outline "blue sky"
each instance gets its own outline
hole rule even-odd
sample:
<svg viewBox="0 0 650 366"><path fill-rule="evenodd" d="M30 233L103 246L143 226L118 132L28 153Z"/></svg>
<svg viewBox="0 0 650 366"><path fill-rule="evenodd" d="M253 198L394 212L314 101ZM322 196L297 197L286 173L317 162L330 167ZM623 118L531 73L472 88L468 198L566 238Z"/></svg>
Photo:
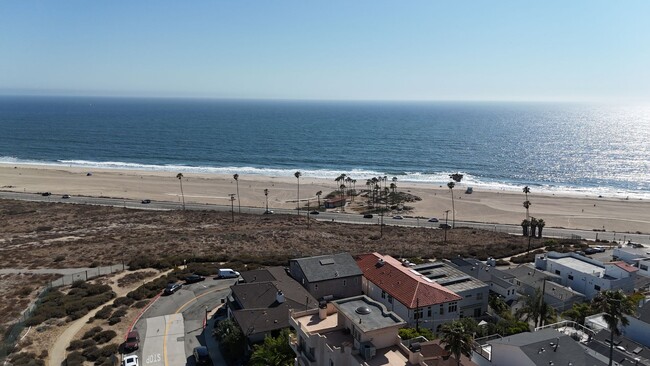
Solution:
<svg viewBox="0 0 650 366"><path fill-rule="evenodd" d="M0 2L0 94L36 94L245 98L412 100L554 100L645 101L650 99L650 1L438 1L241 1L32 1L8 0Z"/></svg>

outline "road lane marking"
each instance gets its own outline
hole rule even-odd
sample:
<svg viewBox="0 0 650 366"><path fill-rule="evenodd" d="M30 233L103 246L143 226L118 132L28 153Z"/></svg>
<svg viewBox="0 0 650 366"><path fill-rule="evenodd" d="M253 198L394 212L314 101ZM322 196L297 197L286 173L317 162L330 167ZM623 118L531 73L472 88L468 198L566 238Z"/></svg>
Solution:
<svg viewBox="0 0 650 366"><path fill-rule="evenodd" d="M226 289L221 289L217 288L206 292L196 296L179 307L173 314L177 314L179 313L190 304L200 298L214 292L225 290ZM168 362L167 347L166 348L169 323L165 321L165 331L163 337L163 350L164 366L168 366Z"/></svg>

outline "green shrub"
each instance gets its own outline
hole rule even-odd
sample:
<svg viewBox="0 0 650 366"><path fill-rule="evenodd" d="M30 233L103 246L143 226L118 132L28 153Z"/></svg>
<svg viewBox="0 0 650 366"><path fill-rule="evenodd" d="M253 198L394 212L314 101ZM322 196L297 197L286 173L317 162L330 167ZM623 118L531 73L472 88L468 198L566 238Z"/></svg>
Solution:
<svg viewBox="0 0 650 366"><path fill-rule="evenodd" d="M26 353L22 352L11 356L11 363L15 366L40 366L44 365L44 360L38 359L34 353Z"/></svg>
<svg viewBox="0 0 650 366"><path fill-rule="evenodd" d="M423 336L429 340L433 340L434 338L432 331L427 328L421 327L420 326L419 331L414 328L403 328L399 329L399 336L404 340L415 338L419 336Z"/></svg>
<svg viewBox="0 0 650 366"><path fill-rule="evenodd" d="M66 349L69 351L73 351L79 349L84 348L83 346L83 342L80 340L72 340L69 345Z"/></svg>
<svg viewBox="0 0 650 366"><path fill-rule="evenodd" d="M127 306L131 306L135 301L134 299L127 297L120 297L114 300L113 307Z"/></svg>
<svg viewBox="0 0 650 366"><path fill-rule="evenodd" d="M97 343L94 339L90 338L82 341L82 348L87 348L93 346L95 346Z"/></svg>
<svg viewBox="0 0 650 366"><path fill-rule="evenodd" d="M117 335L115 331L111 330L108 330L100 332L93 336L93 338L97 343L98 344L103 344L108 342L114 338Z"/></svg>
<svg viewBox="0 0 650 366"><path fill-rule="evenodd" d="M111 315L113 312L112 306L108 305L106 306L105 306L101 309L95 314L95 318L102 319L107 319L111 317Z"/></svg>
<svg viewBox="0 0 650 366"><path fill-rule="evenodd" d="M122 319L121 317L112 317L108 319L108 324L112 326L113 325L120 323Z"/></svg>
<svg viewBox="0 0 650 366"><path fill-rule="evenodd" d="M102 332L102 328L100 326L96 326L85 332L82 338L83 339L87 339L92 338L99 333Z"/></svg>
<svg viewBox="0 0 650 366"><path fill-rule="evenodd" d="M81 352L76 351L69 354L68 355L65 361L65 365L70 366L83 366L86 359L82 354Z"/></svg>
<svg viewBox="0 0 650 366"><path fill-rule="evenodd" d="M93 361L97 360L100 356L100 352L98 348L99 347L93 346L87 348L82 351L82 355L89 361Z"/></svg>
<svg viewBox="0 0 650 366"><path fill-rule="evenodd" d="M104 357L109 357L118 353L119 347L117 344L109 344L107 345L106 345L100 349L100 355Z"/></svg>

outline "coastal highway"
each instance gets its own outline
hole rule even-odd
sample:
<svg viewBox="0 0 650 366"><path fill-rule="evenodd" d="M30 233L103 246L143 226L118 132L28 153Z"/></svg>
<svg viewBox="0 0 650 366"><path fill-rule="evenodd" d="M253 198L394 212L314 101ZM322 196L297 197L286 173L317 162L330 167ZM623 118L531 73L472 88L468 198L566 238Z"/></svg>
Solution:
<svg viewBox="0 0 650 366"><path fill-rule="evenodd" d="M100 205L136 209L163 210L178 210L182 207L179 203L166 201L152 201L148 204L144 204L137 200L103 197L72 196L66 199L56 195L44 196L40 194L0 191L0 198L42 202L56 202L60 203ZM605 231L599 231L559 228L547 227L543 229L544 237L568 238L577 237L589 240L606 240L621 243L629 241L636 243L650 245L650 234L624 233ZM358 214L350 214L342 212L322 212L317 215L310 215L310 219L322 221L330 221L354 224L378 225L381 217L376 215L371 219L367 219ZM515 234L521 234L522 230L519 225L491 223L469 222L457 220L455 226L475 228ZM438 230L439 223L429 223L426 218L419 218L405 217L399 220L386 215L383 219L385 225L413 227L426 227ZM191 203L186 203L186 210L200 210L231 211L231 205L222 205ZM266 209L255 207L242 207L242 213L262 215ZM296 210L290 209L280 209L270 208L277 214L288 214L297 215ZM304 218L308 215L306 211L300 211Z"/></svg>

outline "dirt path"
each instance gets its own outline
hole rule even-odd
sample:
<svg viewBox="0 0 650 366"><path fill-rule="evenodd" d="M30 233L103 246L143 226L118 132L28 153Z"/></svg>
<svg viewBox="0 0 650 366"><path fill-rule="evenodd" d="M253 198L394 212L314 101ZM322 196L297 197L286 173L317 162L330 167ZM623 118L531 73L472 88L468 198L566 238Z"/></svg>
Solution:
<svg viewBox="0 0 650 366"><path fill-rule="evenodd" d="M62 364L66 357L66 349L70 343L87 322L92 317L105 305L112 305L115 299L124 296L137 288L141 285L140 281L137 283L127 287L118 287L117 282L119 279L133 272L124 272L112 278L112 282L111 287L117 296L115 298L91 311L83 317L76 320L68 325L61 335L57 338L55 342L48 351L48 358L45 360L45 364L51 366L58 366ZM150 281L168 274L171 270L159 273L155 276L146 279L146 281Z"/></svg>

